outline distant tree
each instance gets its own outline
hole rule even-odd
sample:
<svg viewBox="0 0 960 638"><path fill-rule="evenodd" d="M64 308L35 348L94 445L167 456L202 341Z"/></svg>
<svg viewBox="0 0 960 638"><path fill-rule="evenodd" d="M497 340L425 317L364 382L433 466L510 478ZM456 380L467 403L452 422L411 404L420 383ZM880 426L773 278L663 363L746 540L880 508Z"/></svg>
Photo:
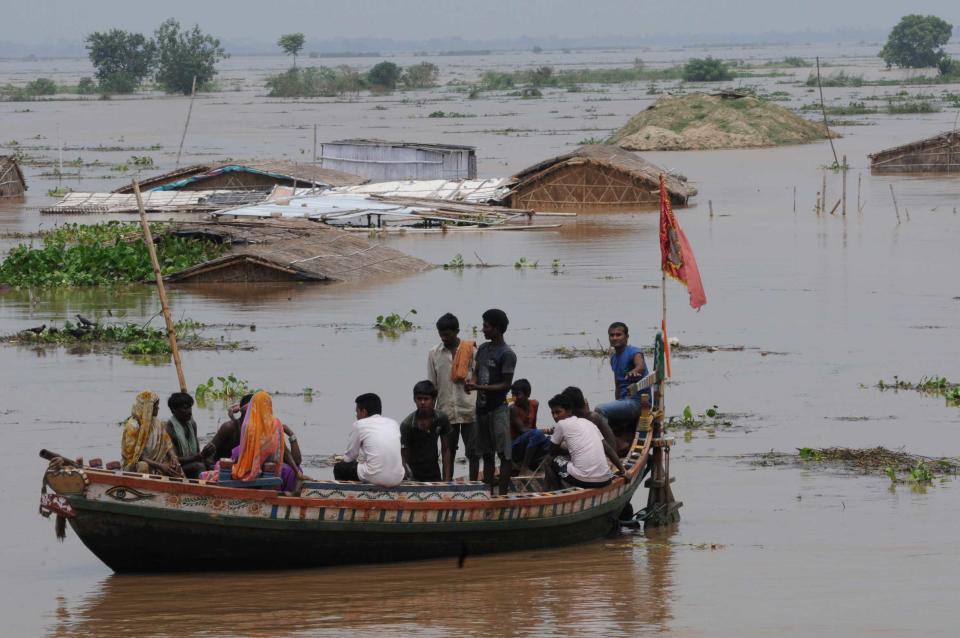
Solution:
<svg viewBox="0 0 960 638"><path fill-rule="evenodd" d="M155 33L155 40L157 51L157 82L169 93L190 94L194 76L199 88L207 87L217 73L215 66L218 61L229 56L220 45L220 41L212 36L203 33L197 24L190 31L182 31L178 21L171 18L162 23Z"/></svg>
<svg viewBox="0 0 960 638"><path fill-rule="evenodd" d="M903 17L891 31L885 45L878 54L889 67L894 66L910 68L938 67L946 55L943 47L949 40L952 34L952 25L937 16L924 16L912 14Z"/></svg>
<svg viewBox="0 0 960 638"><path fill-rule="evenodd" d="M77 92L81 95L88 95L96 93L97 89L97 85L91 77L84 76L80 79L77 86Z"/></svg>
<svg viewBox="0 0 960 638"><path fill-rule="evenodd" d="M39 78L30 82L25 87L23 92L30 96L47 95L55 95L58 90L56 83L52 80L48 78Z"/></svg>
<svg viewBox="0 0 960 638"><path fill-rule="evenodd" d="M113 29L107 32L95 32L87 35L84 41L102 91L109 93L133 93L150 73L154 63L156 48L153 42L142 34L129 32L118 29Z"/></svg>
<svg viewBox="0 0 960 638"><path fill-rule="evenodd" d="M305 37L303 33L289 33L281 36L276 44L288 55L293 56L293 67L296 68L296 57L304 47L305 41Z"/></svg>
<svg viewBox="0 0 960 638"><path fill-rule="evenodd" d="M724 81L733 79L733 76L727 64L721 60L709 56L705 58L692 58L685 64L682 70L682 80L690 82L701 82Z"/></svg>
<svg viewBox="0 0 960 638"><path fill-rule="evenodd" d="M540 66L531 72L530 79L531 84L535 87L540 87L555 84L553 68L549 66Z"/></svg>
<svg viewBox="0 0 960 638"><path fill-rule="evenodd" d="M401 80L405 87L413 89L435 87L439 76L439 66L428 62L422 62L408 67L404 71Z"/></svg>
<svg viewBox="0 0 960 638"><path fill-rule="evenodd" d="M382 61L370 69L367 74L367 82L373 87L383 90L392 90L396 88L397 83L400 79L402 70L399 66L392 62L386 61Z"/></svg>

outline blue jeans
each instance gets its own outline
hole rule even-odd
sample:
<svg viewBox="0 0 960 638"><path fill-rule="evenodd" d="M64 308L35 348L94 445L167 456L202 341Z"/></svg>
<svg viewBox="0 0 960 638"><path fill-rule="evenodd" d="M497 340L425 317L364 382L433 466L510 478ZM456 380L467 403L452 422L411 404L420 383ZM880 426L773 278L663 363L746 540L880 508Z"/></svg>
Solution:
<svg viewBox="0 0 960 638"><path fill-rule="evenodd" d="M611 427L618 426L635 424L639 416L641 408L641 404L638 395L638 399L622 399L604 403L596 407L596 411L604 415L610 423Z"/></svg>

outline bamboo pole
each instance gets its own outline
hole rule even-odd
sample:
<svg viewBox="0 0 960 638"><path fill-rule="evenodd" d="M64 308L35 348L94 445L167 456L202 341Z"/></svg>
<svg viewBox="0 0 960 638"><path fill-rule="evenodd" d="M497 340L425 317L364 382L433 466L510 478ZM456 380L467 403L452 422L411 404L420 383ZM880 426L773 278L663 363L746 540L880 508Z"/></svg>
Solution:
<svg viewBox="0 0 960 638"><path fill-rule="evenodd" d="M138 206L141 225L146 245L151 261L158 289L158 293L165 322L169 341L181 391L188 392L187 386L184 375L174 326L169 307L162 276L154 244L140 190L138 180L134 178L132 183Z"/></svg>
<svg viewBox="0 0 960 638"><path fill-rule="evenodd" d="M713 211L712 200L708 200L709 210L709 214L710 218L713 218L714 214Z"/></svg>
<svg viewBox="0 0 960 638"><path fill-rule="evenodd" d="M857 208L858 214L862 213L863 207L861 204L862 175L862 173L859 173L858 176L857 199Z"/></svg>
<svg viewBox="0 0 960 638"><path fill-rule="evenodd" d="M842 174L842 215L846 217L847 207L847 166L846 155L844 155L842 159L842 164L841 168Z"/></svg>
<svg viewBox="0 0 960 638"><path fill-rule="evenodd" d="M834 145L832 136L830 133L828 122L825 110L821 79L819 57L816 57L817 78L817 82L819 90L821 110L827 137L834 157L834 165L839 167L839 163Z"/></svg>
<svg viewBox="0 0 960 638"><path fill-rule="evenodd" d="M796 187L794 184L793 191L793 213L796 214Z"/></svg>
<svg viewBox="0 0 960 638"><path fill-rule="evenodd" d="M822 176L821 202L820 211L821 214L825 212L826 208L827 196L827 179L826 170L824 170Z"/></svg>
<svg viewBox="0 0 960 638"><path fill-rule="evenodd" d="M182 151L192 112L192 109L195 97L196 83L196 75L193 76L191 94L191 98L189 103L188 112L178 151L175 168L179 168Z"/></svg>
<svg viewBox="0 0 960 638"><path fill-rule="evenodd" d="M313 126L313 150L312 159L313 157L312 163L316 165L317 159L317 126L315 123Z"/></svg>
<svg viewBox="0 0 960 638"><path fill-rule="evenodd" d="M901 222L898 206L894 191L892 184L889 184L891 195L895 209L896 216L898 226Z"/></svg>

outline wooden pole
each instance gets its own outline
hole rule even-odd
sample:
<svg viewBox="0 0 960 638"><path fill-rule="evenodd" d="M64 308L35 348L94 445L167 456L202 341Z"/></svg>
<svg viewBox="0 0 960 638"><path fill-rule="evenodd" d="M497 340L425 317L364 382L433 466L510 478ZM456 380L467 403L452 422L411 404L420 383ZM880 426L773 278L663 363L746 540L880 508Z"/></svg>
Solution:
<svg viewBox="0 0 960 638"><path fill-rule="evenodd" d="M858 214L862 212L861 198L862 178L862 173L859 173L858 176L857 202L857 208Z"/></svg>
<svg viewBox="0 0 960 638"><path fill-rule="evenodd" d="M196 83L196 76L194 75L193 77L190 102L189 103L188 112L185 124L178 151L175 168L179 168L182 151L192 112L192 109L195 97Z"/></svg>
<svg viewBox="0 0 960 638"><path fill-rule="evenodd" d="M821 202L821 207L820 212L822 213L826 211L827 193L826 189L827 185L827 179L826 170L824 170L822 177Z"/></svg>
<svg viewBox="0 0 960 638"><path fill-rule="evenodd" d="M709 214L710 218L713 218L714 215L713 212L712 200L708 200L709 210Z"/></svg>
<svg viewBox="0 0 960 638"><path fill-rule="evenodd" d="M796 186L794 186L793 189L793 212L795 215L796 211Z"/></svg>
<svg viewBox="0 0 960 638"><path fill-rule="evenodd" d="M893 187L891 182L889 186L894 206L897 219L898 226L901 222L898 206Z"/></svg>
<svg viewBox="0 0 960 638"><path fill-rule="evenodd" d="M313 164L316 164L317 160L317 126L315 123L313 126L313 155L312 153L313 160Z"/></svg>
<svg viewBox="0 0 960 638"><path fill-rule="evenodd" d="M134 178L132 183L138 206L141 225L146 245L151 261L158 289L158 293L164 318L166 324L167 332L181 391L188 392L179 352L174 324L171 315L161 272L143 202L138 180Z"/></svg>
<svg viewBox="0 0 960 638"><path fill-rule="evenodd" d="M844 155L842 159L842 164L841 168L842 174L842 215L846 217L847 205L847 166L846 155Z"/></svg>
<svg viewBox="0 0 960 638"><path fill-rule="evenodd" d="M821 109L824 124L826 133L834 158L834 165L839 167L839 163L831 134L829 128L825 108L821 81L819 57L816 57L817 78L817 82L819 90Z"/></svg>

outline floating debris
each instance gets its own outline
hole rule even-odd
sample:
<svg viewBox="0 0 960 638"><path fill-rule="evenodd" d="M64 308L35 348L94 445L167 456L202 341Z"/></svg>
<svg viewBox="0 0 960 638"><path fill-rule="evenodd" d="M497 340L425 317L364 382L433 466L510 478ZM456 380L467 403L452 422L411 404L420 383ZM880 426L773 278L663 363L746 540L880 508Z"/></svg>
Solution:
<svg viewBox="0 0 960 638"><path fill-rule="evenodd" d="M929 473L931 477L956 476L960 471L960 457L930 457L908 453L902 450L892 450L879 446L864 449L836 447L826 448L813 448L809 447L797 448L797 453L788 453L772 451L755 456L751 463L760 466L777 466L820 467L862 474L881 474L894 477L900 472L912 476L918 474L918 467Z"/></svg>

